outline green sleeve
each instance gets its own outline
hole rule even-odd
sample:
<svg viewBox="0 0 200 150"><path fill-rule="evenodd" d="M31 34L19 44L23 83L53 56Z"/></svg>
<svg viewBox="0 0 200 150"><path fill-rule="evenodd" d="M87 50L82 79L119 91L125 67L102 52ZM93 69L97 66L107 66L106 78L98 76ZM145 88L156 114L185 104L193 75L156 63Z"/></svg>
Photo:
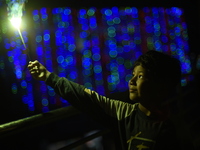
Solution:
<svg viewBox="0 0 200 150"><path fill-rule="evenodd" d="M52 72L46 81L46 84L52 87L58 95L67 100L68 102L81 111L89 112L90 114L93 113L95 114L104 113L119 120L120 120L130 115L130 113L134 110L135 106L136 105L127 103L117 100L110 99L104 96L100 95L96 92L86 88L85 87L81 85L68 80L67 78L57 76L57 75L53 73Z"/></svg>

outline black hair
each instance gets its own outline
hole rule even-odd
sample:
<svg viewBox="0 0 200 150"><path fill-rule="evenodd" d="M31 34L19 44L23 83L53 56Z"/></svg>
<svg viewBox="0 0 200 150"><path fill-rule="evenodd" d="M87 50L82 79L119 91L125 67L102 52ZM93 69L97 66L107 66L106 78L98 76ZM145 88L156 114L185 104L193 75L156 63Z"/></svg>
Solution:
<svg viewBox="0 0 200 150"><path fill-rule="evenodd" d="M166 83L166 86L170 86L172 88L176 88L179 83L180 83L181 79L181 70L180 61L172 56L168 55L164 53L153 50L151 50L147 52L139 57L138 60L136 60L133 67L135 68L136 66L140 65L146 69L149 75L155 82Z"/></svg>

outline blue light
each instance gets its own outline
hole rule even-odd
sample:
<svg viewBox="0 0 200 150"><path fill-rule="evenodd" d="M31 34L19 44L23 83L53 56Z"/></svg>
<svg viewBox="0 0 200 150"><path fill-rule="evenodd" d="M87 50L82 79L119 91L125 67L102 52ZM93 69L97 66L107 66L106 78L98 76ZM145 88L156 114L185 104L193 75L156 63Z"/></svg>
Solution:
<svg viewBox="0 0 200 150"><path fill-rule="evenodd" d="M23 103L26 104L27 104L29 100L27 96L25 94L22 98Z"/></svg>
<svg viewBox="0 0 200 150"><path fill-rule="evenodd" d="M123 57L119 57L116 59L118 64L120 65L124 64L124 58Z"/></svg>
<svg viewBox="0 0 200 150"><path fill-rule="evenodd" d="M50 34L45 34L44 37L44 41L48 41L50 38Z"/></svg>
<svg viewBox="0 0 200 150"><path fill-rule="evenodd" d="M160 24L157 22L154 23L154 27L156 30L160 30Z"/></svg>
<svg viewBox="0 0 200 150"><path fill-rule="evenodd" d="M66 36L62 36L59 41L61 43L65 43L67 39Z"/></svg>
<svg viewBox="0 0 200 150"><path fill-rule="evenodd" d="M176 44L175 43L171 43L170 45L170 49L173 51L177 50L176 49Z"/></svg>
<svg viewBox="0 0 200 150"><path fill-rule="evenodd" d="M74 71L72 71L69 76L71 80L72 79L73 80L77 78L77 73Z"/></svg>
<svg viewBox="0 0 200 150"><path fill-rule="evenodd" d="M118 54L119 53L123 53L124 49L122 46L118 46L117 49Z"/></svg>
<svg viewBox="0 0 200 150"><path fill-rule="evenodd" d="M43 47L42 46L38 46L36 50L38 55L41 56L43 55Z"/></svg>
<svg viewBox="0 0 200 150"><path fill-rule="evenodd" d="M97 73L101 73L102 71L102 67L99 65L95 65L94 68L94 72Z"/></svg>
<svg viewBox="0 0 200 150"><path fill-rule="evenodd" d="M164 36L164 34L161 38L163 43L167 43L168 41L168 40L167 36Z"/></svg>
<svg viewBox="0 0 200 150"><path fill-rule="evenodd" d="M55 10L57 14L58 12L58 14L63 12L63 8L56 8Z"/></svg>
<svg viewBox="0 0 200 150"><path fill-rule="evenodd" d="M80 18L85 19L86 17L86 10L85 9L81 9L79 12L80 14Z"/></svg>
<svg viewBox="0 0 200 150"><path fill-rule="evenodd" d="M65 58L61 55L57 57L57 62L59 63L63 63L64 59Z"/></svg>
<svg viewBox="0 0 200 150"><path fill-rule="evenodd" d="M127 74L125 78L126 82L129 82L132 77L132 74Z"/></svg>
<svg viewBox="0 0 200 150"><path fill-rule="evenodd" d="M33 18L34 21L38 21L39 17L39 15L34 15Z"/></svg>
<svg viewBox="0 0 200 150"><path fill-rule="evenodd" d="M74 60L73 56L71 55L67 55L65 59L65 61L66 61L68 65L72 65Z"/></svg>
<svg viewBox="0 0 200 150"><path fill-rule="evenodd" d="M12 92L13 94L17 94L18 90L17 86L14 82L12 85Z"/></svg>
<svg viewBox="0 0 200 150"><path fill-rule="evenodd" d="M51 90L52 91L48 91L48 94L53 97L54 95L55 97L55 92Z"/></svg>
<svg viewBox="0 0 200 150"><path fill-rule="evenodd" d="M44 113L49 111L49 108L47 107L43 107L42 109L42 113L43 111Z"/></svg>
<svg viewBox="0 0 200 150"><path fill-rule="evenodd" d="M90 58L91 56L92 55L90 50L85 50L83 53L84 57L86 58Z"/></svg>
<svg viewBox="0 0 200 150"><path fill-rule="evenodd" d="M117 52L116 50L110 50L109 53L110 57L116 57L118 53Z"/></svg>
<svg viewBox="0 0 200 150"><path fill-rule="evenodd" d="M174 6L171 10L174 15L178 17L180 17L182 14L182 10L179 8L175 7Z"/></svg>
<svg viewBox="0 0 200 150"><path fill-rule="evenodd" d="M101 55L97 53L95 55L94 53L92 57L94 61L99 61L101 59Z"/></svg>
<svg viewBox="0 0 200 150"><path fill-rule="evenodd" d="M88 17L89 16L93 16L95 14L95 10L93 9L89 9L87 12Z"/></svg>
<svg viewBox="0 0 200 150"><path fill-rule="evenodd" d="M158 40L156 40L155 43L155 48L158 50L161 46L162 45L160 41Z"/></svg>
<svg viewBox="0 0 200 150"><path fill-rule="evenodd" d="M43 36L39 35L37 36L36 37L36 42L39 43L42 41L42 37Z"/></svg>
<svg viewBox="0 0 200 150"><path fill-rule="evenodd" d="M82 31L80 35L82 38L87 38L85 37L89 36L89 32L87 31Z"/></svg>
<svg viewBox="0 0 200 150"><path fill-rule="evenodd" d="M49 104L48 100L45 98L43 98L42 101L42 105L44 106L48 106Z"/></svg>
<svg viewBox="0 0 200 150"><path fill-rule="evenodd" d="M147 33L152 33L153 31L153 30L152 26L148 25L147 24L146 29Z"/></svg>
<svg viewBox="0 0 200 150"><path fill-rule="evenodd" d="M10 49L10 44L8 43L6 43L4 47L7 49Z"/></svg>
<svg viewBox="0 0 200 150"><path fill-rule="evenodd" d="M134 14L138 14L138 9L136 7L132 7L132 13Z"/></svg>
<svg viewBox="0 0 200 150"><path fill-rule="evenodd" d="M112 12L115 14L120 13L117 11L119 11L118 7L112 7Z"/></svg>
<svg viewBox="0 0 200 150"><path fill-rule="evenodd" d="M15 73L17 78L20 79L22 78L22 71L20 69L16 69L16 72Z"/></svg>
<svg viewBox="0 0 200 150"><path fill-rule="evenodd" d="M118 71L118 64L114 63L113 63L110 65L111 71Z"/></svg>
<svg viewBox="0 0 200 150"><path fill-rule="evenodd" d="M34 15L38 15L38 10L33 10L32 14Z"/></svg>
<svg viewBox="0 0 200 150"><path fill-rule="evenodd" d="M71 14L71 10L69 8L65 8L67 9L64 9L64 14L67 15Z"/></svg>
<svg viewBox="0 0 200 150"><path fill-rule="evenodd" d="M47 13L46 10L46 8L42 8L40 11L42 15Z"/></svg>
<svg viewBox="0 0 200 150"><path fill-rule="evenodd" d="M46 15L42 15L42 21L46 21L48 18L49 17L45 14Z"/></svg>
<svg viewBox="0 0 200 150"><path fill-rule="evenodd" d="M23 80L21 83L21 87L24 89L27 88L27 82Z"/></svg>
<svg viewBox="0 0 200 150"><path fill-rule="evenodd" d="M83 66L86 68L90 67L92 65L91 60L90 58L84 58L83 61Z"/></svg>
<svg viewBox="0 0 200 150"><path fill-rule="evenodd" d="M77 47L73 44L71 44L68 46L68 50L71 52L74 52L76 48Z"/></svg>
<svg viewBox="0 0 200 150"><path fill-rule="evenodd" d="M121 23L121 19L119 17L115 17L113 20L114 23L116 24L120 24Z"/></svg>
<svg viewBox="0 0 200 150"><path fill-rule="evenodd" d="M113 42L109 44L109 48L112 49L116 49L117 47L116 43Z"/></svg>
<svg viewBox="0 0 200 150"><path fill-rule="evenodd" d="M95 17L91 17L90 20L90 27L92 28L96 28L97 27L96 18Z"/></svg>
<svg viewBox="0 0 200 150"><path fill-rule="evenodd" d="M62 32L59 30L58 29L55 33L56 37L58 37L62 36Z"/></svg>
<svg viewBox="0 0 200 150"><path fill-rule="evenodd" d="M112 15L112 11L110 9L106 9L104 13L105 13L106 16L111 16Z"/></svg>
<svg viewBox="0 0 200 150"><path fill-rule="evenodd" d="M86 88L91 89L92 89L92 84L88 82L87 81L84 85Z"/></svg>
<svg viewBox="0 0 200 150"><path fill-rule="evenodd" d="M90 69L88 69L90 70L86 69L82 71L84 76L86 76L86 77L91 75L92 73Z"/></svg>
<svg viewBox="0 0 200 150"><path fill-rule="evenodd" d="M69 25L64 23L66 22L59 22L58 24L58 28L65 28L63 27L67 26Z"/></svg>

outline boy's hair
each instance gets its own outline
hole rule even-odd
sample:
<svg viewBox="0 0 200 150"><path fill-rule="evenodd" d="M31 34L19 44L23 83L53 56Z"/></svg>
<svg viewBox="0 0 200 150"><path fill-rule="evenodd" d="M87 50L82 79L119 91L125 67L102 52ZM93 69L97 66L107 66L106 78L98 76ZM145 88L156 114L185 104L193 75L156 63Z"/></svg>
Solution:
<svg viewBox="0 0 200 150"><path fill-rule="evenodd" d="M139 57L138 60L136 60L134 64L134 68L139 65L143 66L146 70L147 68L148 75L156 82L163 83L171 88L176 88L176 86L180 83L181 77L181 70L180 61L177 59L169 55L153 50L151 50L147 52Z"/></svg>

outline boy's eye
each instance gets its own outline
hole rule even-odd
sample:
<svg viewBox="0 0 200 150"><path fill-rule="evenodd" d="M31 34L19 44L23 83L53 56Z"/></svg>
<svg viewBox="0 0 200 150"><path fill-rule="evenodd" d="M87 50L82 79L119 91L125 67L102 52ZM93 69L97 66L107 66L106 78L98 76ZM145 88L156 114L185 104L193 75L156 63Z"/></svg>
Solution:
<svg viewBox="0 0 200 150"><path fill-rule="evenodd" d="M139 75L138 78L143 78L143 75Z"/></svg>

